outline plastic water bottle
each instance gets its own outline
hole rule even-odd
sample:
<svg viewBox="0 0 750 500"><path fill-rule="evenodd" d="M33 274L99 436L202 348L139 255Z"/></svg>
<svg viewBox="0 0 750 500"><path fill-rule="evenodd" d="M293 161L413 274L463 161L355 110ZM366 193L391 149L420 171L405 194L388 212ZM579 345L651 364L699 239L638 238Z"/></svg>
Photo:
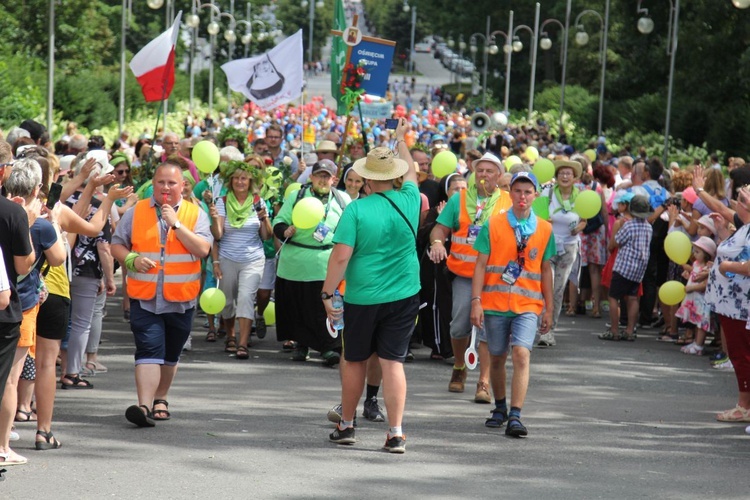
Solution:
<svg viewBox="0 0 750 500"><path fill-rule="evenodd" d="M334 309L341 310L342 314L341 317L333 322L332 327L336 330L342 330L344 327L343 311L344 305L343 298L338 290L336 290L332 298L332 305Z"/></svg>

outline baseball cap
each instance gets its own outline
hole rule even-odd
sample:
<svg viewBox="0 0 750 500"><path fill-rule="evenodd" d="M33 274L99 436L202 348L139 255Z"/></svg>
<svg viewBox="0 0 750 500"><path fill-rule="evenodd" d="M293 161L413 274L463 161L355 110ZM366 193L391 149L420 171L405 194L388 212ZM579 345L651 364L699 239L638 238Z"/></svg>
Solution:
<svg viewBox="0 0 750 500"><path fill-rule="evenodd" d="M314 175L320 172L325 172L332 176L336 176L338 172L338 168L332 161L327 159L322 159L324 160L320 160L313 165L311 175Z"/></svg>
<svg viewBox="0 0 750 500"><path fill-rule="evenodd" d="M512 187L515 182L520 180L524 180L530 182L534 185L534 189L538 191L538 182L536 177L533 173L529 172L522 171L514 174L511 179L510 186Z"/></svg>
<svg viewBox="0 0 750 500"><path fill-rule="evenodd" d="M482 157L472 163L475 165L481 162L489 162L494 164L500 169L501 173L505 171L505 167L499 158L495 155L487 151Z"/></svg>

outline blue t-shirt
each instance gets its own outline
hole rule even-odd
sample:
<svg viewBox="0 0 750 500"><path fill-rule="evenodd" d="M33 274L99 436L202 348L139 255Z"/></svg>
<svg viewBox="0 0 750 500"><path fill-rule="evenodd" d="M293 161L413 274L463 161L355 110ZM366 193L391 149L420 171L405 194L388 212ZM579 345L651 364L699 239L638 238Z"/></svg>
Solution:
<svg viewBox="0 0 750 500"><path fill-rule="evenodd" d="M39 300L39 295L38 290L40 282L40 271L45 265L45 260L42 253L53 246L57 241L57 235L51 223L44 219L36 219L30 230L34 250L38 261L31 271L22 281L18 283L18 291L23 311L27 311L35 306Z"/></svg>

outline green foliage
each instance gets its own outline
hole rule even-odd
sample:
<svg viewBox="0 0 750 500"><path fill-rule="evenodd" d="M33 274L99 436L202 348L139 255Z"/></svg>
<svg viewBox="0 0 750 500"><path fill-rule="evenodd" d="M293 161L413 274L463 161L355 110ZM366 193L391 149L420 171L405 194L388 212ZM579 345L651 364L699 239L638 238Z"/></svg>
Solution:
<svg viewBox="0 0 750 500"><path fill-rule="evenodd" d="M325 0L323 7L319 8L315 6L316 0L309 0L309 4L303 8L299 0L278 0L276 4L277 8L275 12L277 17L283 22L283 30L286 35L290 35L296 32L301 28L303 32L303 39L304 61L309 61L309 36L310 4L314 10L313 35L313 62L321 59L321 50L330 35L330 31L333 24L333 0Z"/></svg>
<svg viewBox="0 0 750 500"><path fill-rule="evenodd" d="M4 89L0 93L0 127L8 127L16 126L27 118L33 118L40 119L45 113L46 105L45 86L45 73L38 63L32 60L30 65L27 59L19 55L14 55L0 60L0 89Z"/></svg>
<svg viewBox="0 0 750 500"><path fill-rule="evenodd" d="M565 110L572 121L576 123L578 127L595 132L597 127L598 109L598 97L591 94L581 86L575 85L566 85L565 90ZM558 86L549 86L541 92L535 95L534 106L535 109L547 114L550 118L555 118L554 123L559 121L559 114L561 94L561 88Z"/></svg>

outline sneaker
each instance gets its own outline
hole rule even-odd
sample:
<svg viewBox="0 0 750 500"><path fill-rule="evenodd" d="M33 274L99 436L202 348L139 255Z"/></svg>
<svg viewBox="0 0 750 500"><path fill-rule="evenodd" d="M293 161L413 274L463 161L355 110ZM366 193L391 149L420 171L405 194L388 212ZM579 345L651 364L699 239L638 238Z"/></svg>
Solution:
<svg viewBox="0 0 750 500"><path fill-rule="evenodd" d="M711 356L711 364L714 365L720 364L725 362L729 359L727 354L723 352L720 351Z"/></svg>
<svg viewBox="0 0 750 500"><path fill-rule="evenodd" d="M265 320L263 316L256 317L256 334L258 339L264 339L267 333L267 328Z"/></svg>
<svg viewBox="0 0 750 500"><path fill-rule="evenodd" d="M293 350L292 357L293 361L303 362L309 359L309 347L299 346L299 345Z"/></svg>
<svg viewBox="0 0 750 500"><path fill-rule="evenodd" d="M355 435L355 431L354 427L349 427L345 429L340 429L337 425L333 432L329 436L329 440L334 443L339 444L343 444L350 445L356 443Z"/></svg>
<svg viewBox="0 0 750 500"><path fill-rule="evenodd" d="M492 399L489 391L489 387L487 383L479 381L477 385L474 402L481 404L488 404L492 402Z"/></svg>
<svg viewBox="0 0 750 500"><path fill-rule="evenodd" d="M340 363L340 354L334 351L327 351L323 353L322 352L321 356L324 366L333 368Z"/></svg>
<svg viewBox="0 0 750 500"><path fill-rule="evenodd" d="M373 422L384 422L385 418L379 405L376 397L371 399L365 399L364 404L363 416L369 420Z"/></svg>
<svg viewBox="0 0 750 500"><path fill-rule="evenodd" d="M463 370L456 369L454 366L452 373L451 379L449 383L449 392L461 393L464 392L465 386L465 382L468 375L466 366Z"/></svg>
<svg viewBox="0 0 750 500"><path fill-rule="evenodd" d="M413 362L415 358L410 348L407 350L407 354L405 358L405 362Z"/></svg>
<svg viewBox="0 0 750 500"><path fill-rule="evenodd" d="M537 346L546 347L556 346L556 341L553 333L551 332L550 332L542 335L541 336L539 341Z"/></svg>
<svg viewBox="0 0 750 500"><path fill-rule="evenodd" d="M189 335L183 347L183 351L192 351L192 335Z"/></svg>
<svg viewBox="0 0 750 500"><path fill-rule="evenodd" d="M406 440L405 436L395 436L391 437L387 433L386 441L383 448L391 453L396 453L401 454L405 453L405 442Z"/></svg>
<svg viewBox="0 0 750 500"><path fill-rule="evenodd" d="M728 358L725 362L713 365L713 368L723 371L734 371L734 368L732 362Z"/></svg>
<svg viewBox="0 0 750 500"><path fill-rule="evenodd" d="M327 414L327 419L331 422L337 424L342 420L342 404L337 404L330 409ZM354 427L357 427L357 417L355 412L354 420L353 423Z"/></svg>
<svg viewBox="0 0 750 500"><path fill-rule="evenodd" d="M9 441L16 441L20 440L20 436L18 432L16 431L14 426L13 426L9 435Z"/></svg>

